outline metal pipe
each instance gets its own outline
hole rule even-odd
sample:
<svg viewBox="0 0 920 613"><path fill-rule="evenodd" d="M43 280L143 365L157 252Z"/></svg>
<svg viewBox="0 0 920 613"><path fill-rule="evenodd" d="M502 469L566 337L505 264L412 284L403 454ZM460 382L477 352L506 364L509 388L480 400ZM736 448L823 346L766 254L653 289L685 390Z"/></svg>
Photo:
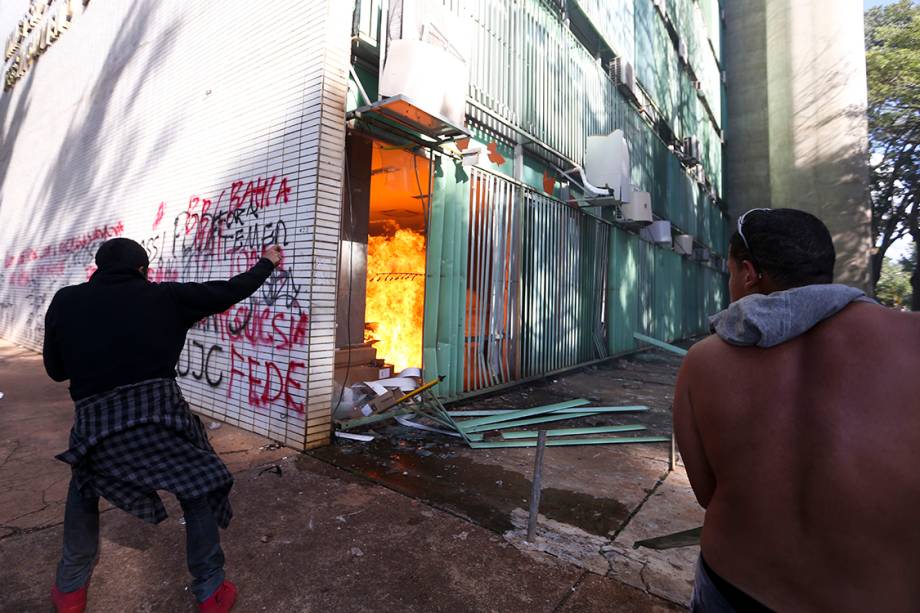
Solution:
<svg viewBox="0 0 920 613"><path fill-rule="evenodd" d="M547 435L545 430L539 432L536 449L534 471L530 504L530 513L528 523L527 541L533 543L534 541L538 517L542 483L542 467Z"/></svg>
<svg viewBox="0 0 920 613"><path fill-rule="evenodd" d="M380 35L378 38L378 79L382 78L388 47L389 23L389 0L381 0L381 10ZM380 95L378 86L378 100L382 98Z"/></svg>
<svg viewBox="0 0 920 613"><path fill-rule="evenodd" d="M371 104L370 100L356 72L353 64L349 64L349 70L351 75L354 80L360 94L364 100L367 105Z"/></svg>

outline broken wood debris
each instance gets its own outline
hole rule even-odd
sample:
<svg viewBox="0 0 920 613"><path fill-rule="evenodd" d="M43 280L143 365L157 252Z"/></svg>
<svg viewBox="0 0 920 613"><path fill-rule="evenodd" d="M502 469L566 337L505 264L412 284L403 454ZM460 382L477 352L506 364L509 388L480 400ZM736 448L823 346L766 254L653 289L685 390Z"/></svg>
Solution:
<svg viewBox="0 0 920 613"><path fill-rule="evenodd" d="M379 396L390 395L385 402L369 402L367 406L376 412L364 417L338 422L338 433L391 419L403 426L461 438L472 448L532 447L536 445L537 431L520 429L521 427L599 415L605 413L638 412L647 411L649 407L642 405L611 407L590 407L591 400L575 399L523 409L503 409L480 411L447 411L432 390L443 378L438 378L428 382L394 399L391 389L378 390ZM670 442L670 437L648 436L595 437L591 435L641 431L646 427L638 424L625 424L574 428L560 428L547 431L547 436L554 438L546 444L552 446ZM486 433L496 432L502 437L498 440L486 440ZM353 436L338 435L343 438L357 438ZM420 423L426 419L430 424Z"/></svg>
<svg viewBox="0 0 920 613"><path fill-rule="evenodd" d="M683 357L687 355L688 351L676 346L659 340L640 333L634 333L633 337L637 340Z"/></svg>

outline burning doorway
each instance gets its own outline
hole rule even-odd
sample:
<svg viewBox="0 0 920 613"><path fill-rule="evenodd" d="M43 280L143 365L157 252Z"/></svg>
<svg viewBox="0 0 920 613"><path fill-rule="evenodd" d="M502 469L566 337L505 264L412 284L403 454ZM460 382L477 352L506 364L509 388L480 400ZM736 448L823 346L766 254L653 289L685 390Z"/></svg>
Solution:
<svg viewBox="0 0 920 613"><path fill-rule="evenodd" d="M422 366L422 335L424 311L426 246L426 227L430 190L430 164L429 159L406 148L352 133L348 140L348 183L343 210L341 254L339 279L335 374L338 385L348 386L357 382L387 378L407 368Z"/></svg>
<svg viewBox="0 0 920 613"><path fill-rule="evenodd" d="M370 202L368 233L366 309L365 316L365 341L374 343L378 356L393 366L395 372L422 365L422 331L424 312L426 225L426 213L429 190L429 163L427 159L405 150L375 140L372 151Z"/></svg>

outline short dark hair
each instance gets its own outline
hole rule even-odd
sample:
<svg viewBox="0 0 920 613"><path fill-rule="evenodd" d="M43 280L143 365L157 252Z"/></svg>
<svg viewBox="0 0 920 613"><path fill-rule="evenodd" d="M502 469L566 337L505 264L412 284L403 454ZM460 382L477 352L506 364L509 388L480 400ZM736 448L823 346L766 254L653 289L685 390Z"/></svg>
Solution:
<svg viewBox="0 0 920 613"><path fill-rule="evenodd" d="M95 258L96 266L101 270L120 268L136 269L149 266L149 258L146 250L140 244L130 239L118 237L105 241L98 249Z"/></svg>
<svg viewBox="0 0 920 613"><path fill-rule="evenodd" d="M730 256L739 261L750 260L758 271L765 273L776 283L784 288L800 287L806 285L832 283L836 254L831 235L824 223L814 215L801 210L785 209L759 209L750 211L743 219L742 236L736 231L730 240Z"/></svg>

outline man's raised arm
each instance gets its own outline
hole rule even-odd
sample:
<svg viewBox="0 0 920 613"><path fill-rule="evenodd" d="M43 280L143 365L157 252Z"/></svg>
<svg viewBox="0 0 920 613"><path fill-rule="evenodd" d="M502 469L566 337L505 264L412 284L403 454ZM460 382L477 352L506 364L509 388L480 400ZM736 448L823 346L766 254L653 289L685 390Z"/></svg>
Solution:
<svg viewBox="0 0 920 613"><path fill-rule="evenodd" d="M225 281L212 281L201 283L176 283L168 285L179 303L183 319L191 324L205 317L225 311L235 304L249 297L265 282L281 259L281 247L273 244L264 251L261 259L249 270Z"/></svg>

